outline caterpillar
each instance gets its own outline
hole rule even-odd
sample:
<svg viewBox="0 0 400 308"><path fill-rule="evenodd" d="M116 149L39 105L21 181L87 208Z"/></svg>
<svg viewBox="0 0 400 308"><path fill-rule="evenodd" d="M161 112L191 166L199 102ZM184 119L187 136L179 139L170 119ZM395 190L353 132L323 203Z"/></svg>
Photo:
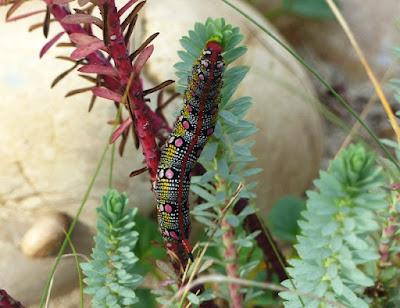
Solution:
<svg viewBox="0 0 400 308"><path fill-rule="evenodd" d="M173 130L161 151L154 189L157 201L157 213L160 231L166 243L181 243L190 260L193 260L192 249L188 240L190 229L189 207L188 200L191 177L191 172L209 138L213 134L218 114L218 106L221 100L220 93L222 86L222 75L224 67L224 62L222 56L223 47L217 40L211 39L206 45L192 67L192 73L188 78L188 85L184 93L184 102L183 107L174 125Z"/></svg>

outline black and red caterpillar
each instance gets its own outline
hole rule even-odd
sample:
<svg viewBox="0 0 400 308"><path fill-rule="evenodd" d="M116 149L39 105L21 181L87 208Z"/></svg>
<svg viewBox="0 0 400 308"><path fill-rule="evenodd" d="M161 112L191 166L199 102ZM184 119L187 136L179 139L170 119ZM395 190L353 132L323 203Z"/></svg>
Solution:
<svg viewBox="0 0 400 308"><path fill-rule="evenodd" d="M191 172L209 138L213 134L218 114L218 106L221 100L220 93L223 81L222 76L224 65L222 55L223 47L217 40L210 40L193 66L191 75L188 79L188 85L184 94L184 104L179 116L174 125L173 131L162 149L154 189L156 195L159 226L164 240L168 243L182 244L188 256L192 259L191 248L188 240L190 229L189 207L188 200L191 177Z"/></svg>

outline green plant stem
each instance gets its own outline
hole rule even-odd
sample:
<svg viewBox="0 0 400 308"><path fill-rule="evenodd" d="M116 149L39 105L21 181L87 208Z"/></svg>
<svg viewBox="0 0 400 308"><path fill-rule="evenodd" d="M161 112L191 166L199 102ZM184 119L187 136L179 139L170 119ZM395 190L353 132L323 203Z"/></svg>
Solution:
<svg viewBox="0 0 400 308"><path fill-rule="evenodd" d="M73 245L72 241L69 236L68 233L65 233L66 238L74 256L76 266L78 275L79 288L80 292L80 308L84 308L84 302L83 285L82 272L79 263L77 252L74 245Z"/></svg>
<svg viewBox="0 0 400 308"><path fill-rule="evenodd" d="M381 143L379 139L376 135L368 126L357 114L339 93L334 90L332 86L330 86L328 82L323 79L321 75L307 64L303 58L298 55L295 51L285 44L276 36L270 31L260 24L247 14L227 0L220 0L222 1L235 10L255 25L269 36L290 54L305 68L315 77L317 78L320 83L334 95L337 100L363 127L373 139L375 142L382 150L388 158L390 160L394 163L398 170L400 171L400 165L395 159L385 146Z"/></svg>
<svg viewBox="0 0 400 308"><path fill-rule="evenodd" d="M109 171L108 186L110 190L112 187L113 176L113 172L115 156L115 150L116 148L115 141L112 145L110 161L110 167Z"/></svg>
<svg viewBox="0 0 400 308"><path fill-rule="evenodd" d="M107 139L107 143L105 147L98 163L96 167L95 172L92 177L90 181L87 189L84 195L79 208L67 232L67 235L62 244L60 248L54 264L49 274L41 296L40 303L40 308L44 308L51 281L60 262L62 256L65 250L68 243L68 239L71 235L77 223L83 209L89 197L102 166L109 148L109 143Z"/></svg>

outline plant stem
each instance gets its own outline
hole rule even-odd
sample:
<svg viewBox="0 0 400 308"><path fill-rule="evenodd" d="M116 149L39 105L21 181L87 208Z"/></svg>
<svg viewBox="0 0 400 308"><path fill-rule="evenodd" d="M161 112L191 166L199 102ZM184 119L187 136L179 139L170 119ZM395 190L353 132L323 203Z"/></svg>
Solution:
<svg viewBox="0 0 400 308"><path fill-rule="evenodd" d="M128 86L128 102L135 118L134 122L137 133L151 178L152 183L155 179L159 160L159 152L155 137L151 128L152 124L150 115L151 111L144 100L142 83L140 77L133 72L133 67L129 55L128 49L125 42L117 9L114 0L108 0L103 4L99 4L100 11L107 24L108 34L107 47L110 55L114 62L117 70L119 72L121 91L122 93ZM105 14L105 8L107 8L107 14Z"/></svg>
<svg viewBox="0 0 400 308"><path fill-rule="evenodd" d="M226 270L228 277L233 278L239 278L237 273L238 271L236 261L237 263L237 255L236 248L234 242L235 236L233 227L229 224L225 217L221 222L221 228L225 231L222 237L225 248L224 255L226 264L225 265ZM233 308L241 308L243 305L243 298L240 292L240 286L237 284L229 284L229 290Z"/></svg>

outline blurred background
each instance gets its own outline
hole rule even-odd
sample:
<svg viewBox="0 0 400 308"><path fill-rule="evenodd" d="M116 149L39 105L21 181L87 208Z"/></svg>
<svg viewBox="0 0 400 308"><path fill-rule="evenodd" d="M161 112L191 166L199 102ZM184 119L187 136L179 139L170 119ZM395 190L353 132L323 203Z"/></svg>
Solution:
<svg viewBox="0 0 400 308"><path fill-rule="evenodd" d="M43 16L38 15L12 22L5 23L6 7L0 7L0 35L2 41L0 53L0 286L29 307L36 307L44 284L63 234L59 229L59 225L67 225L76 212L89 181L109 137L112 126L106 124L114 116L114 107L109 101L97 100L92 111L88 113L90 95L86 93L64 97L70 90L87 87L88 83L73 72L50 89L55 77L73 66L69 63L55 58L61 55L67 55L72 51L67 47L53 48L40 60L39 52L46 41L40 29L32 26L43 21ZM145 89L168 79L175 79L173 66L178 60L179 40L198 21L203 21L208 17L225 17L228 22L241 28L248 50L240 63L250 66L250 72L236 94L252 96L255 102L248 116L258 127L254 152L258 159L254 164L263 168L263 172L254 177L257 182L257 206L265 219L273 206L285 200L301 200L317 174L338 151L354 125L354 121L329 92L307 73L299 63L265 34L222 2L211 0L148 0L140 16L132 45L136 46L154 32L161 32L154 43L155 51L144 71ZM287 42L343 96L358 113L362 113L368 123L381 138L393 138L393 132L363 68L343 31L323 0L237 0L232 1L281 39ZM400 68L395 53L396 46L400 46L400 4L398 0L347 0L337 1L344 16L391 101L393 110L398 110L389 81L400 75ZM142 156L129 139L123 158L118 156L115 165L115 185L118 190L127 192L132 206L137 206L143 216L153 216L154 200L147 173L130 179L129 172L142 167ZM94 210L107 185L107 170L102 170L72 238L77 250L84 255L90 255L96 216ZM78 299L77 278L73 259L64 258L55 277L52 292L54 307L76 307ZM42 1L31 1L17 13L44 8ZM180 99L176 99L165 112L172 123ZM50 38L59 32L58 24L52 23Z"/></svg>

